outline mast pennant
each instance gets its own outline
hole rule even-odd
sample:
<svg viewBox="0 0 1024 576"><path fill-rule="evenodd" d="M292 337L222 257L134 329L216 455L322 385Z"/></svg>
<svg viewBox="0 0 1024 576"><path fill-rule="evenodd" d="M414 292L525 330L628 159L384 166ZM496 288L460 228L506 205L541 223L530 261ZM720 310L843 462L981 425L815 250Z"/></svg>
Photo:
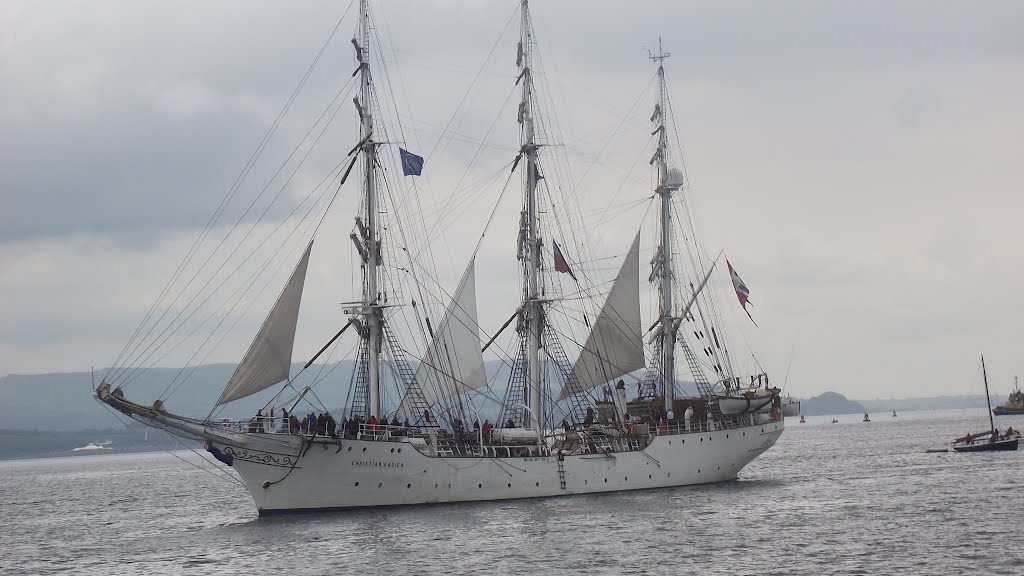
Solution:
<svg viewBox="0 0 1024 576"><path fill-rule="evenodd" d="M753 304L749 302L750 289L745 284L727 258L726 260L732 283L738 299L743 309L754 324L757 326L750 313L746 308L748 303Z"/></svg>
<svg viewBox="0 0 1024 576"><path fill-rule="evenodd" d="M402 166L403 175L408 176L420 176L421 174L424 163L424 158L399 147L400 158Z"/></svg>
<svg viewBox="0 0 1024 576"><path fill-rule="evenodd" d="M310 242L293 272L289 280L216 404L219 405L257 393L282 381L288 379L289 375L299 309L312 242Z"/></svg>

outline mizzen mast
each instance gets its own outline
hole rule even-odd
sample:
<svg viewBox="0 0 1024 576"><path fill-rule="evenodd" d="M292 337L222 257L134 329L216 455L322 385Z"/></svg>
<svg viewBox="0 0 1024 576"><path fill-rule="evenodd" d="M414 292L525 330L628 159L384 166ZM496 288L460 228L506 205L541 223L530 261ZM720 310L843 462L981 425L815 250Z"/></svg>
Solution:
<svg viewBox="0 0 1024 576"><path fill-rule="evenodd" d="M663 61L672 54L664 52L659 38L658 54L651 53L650 59L658 63L659 100L651 120L656 123L655 132L658 136L658 146L651 163L657 163L658 181L656 192L660 198L660 241L656 254L654 275L659 279L659 303L661 364L659 368L662 375L664 404L666 409L671 409L674 393L674 352L676 341L675 320L673 316L672 265L672 194L682 186L682 181L677 171L669 172L666 121L668 110L667 91Z"/></svg>
<svg viewBox="0 0 1024 576"><path fill-rule="evenodd" d="M533 414L527 416L539 433L543 433L540 352L544 321L540 290L542 280L541 261L541 244L538 228L537 176L539 172L537 165L537 149L533 114L532 49L532 35L530 24L528 0L521 0L521 36L518 47L517 62L520 69L519 80L522 84L522 95L519 107L519 121L521 125L521 151L526 159L526 171L524 197L525 207L521 215L521 236L525 236L525 245L520 245L520 258L523 263L524 284L523 301L527 342L526 384L528 389L527 402Z"/></svg>

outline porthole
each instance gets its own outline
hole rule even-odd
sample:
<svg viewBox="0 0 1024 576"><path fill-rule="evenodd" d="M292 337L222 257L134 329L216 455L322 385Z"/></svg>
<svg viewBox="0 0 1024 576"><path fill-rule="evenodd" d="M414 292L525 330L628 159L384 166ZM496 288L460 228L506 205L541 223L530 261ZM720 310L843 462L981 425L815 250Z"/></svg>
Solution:
<svg viewBox="0 0 1024 576"><path fill-rule="evenodd" d="M401 453L402 449L403 448L398 448L397 451L399 453Z"/></svg>
<svg viewBox="0 0 1024 576"><path fill-rule="evenodd" d="M409 483L408 485L407 483L407 488L411 488L411 483Z"/></svg>
<svg viewBox="0 0 1024 576"><path fill-rule="evenodd" d="M535 485L537 487L539 487L539 482L536 482Z"/></svg>
<svg viewBox="0 0 1024 576"><path fill-rule="evenodd" d="M362 452L364 452L368 449L365 447L364 447L362 448Z"/></svg>
<svg viewBox="0 0 1024 576"><path fill-rule="evenodd" d="M652 475L649 474L649 479L652 479Z"/></svg>
<svg viewBox="0 0 1024 576"><path fill-rule="evenodd" d="M624 477L624 481L628 482L628 477Z"/></svg>
<svg viewBox="0 0 1024 576"><path fill-rule="evenodd" d="M353 486L358 487L360 483L358 481L353 484L355 485Z"/></svg>
<svg viewBox="0 0 1024 576"><path fill-rule="evenodd" d="M745 436L745 432L741 433L744 435L742 436Z"/></svg>
<svg viewBox="0 0 1024 576"><path fill-rule="evenodd" d="M701 472L701 469L698 469L698 474L702 473Z"/></svg>
<svg viewBox="0 0 1024 576"><path fill-rule="evenodd" d="M681 443L685 444L685 439L681 439Z"/></svg>
<svg viewBox="0 0 1024 576"><path fill-rule="evenodd" d="M382 486L382 482L380 483L378 483L378 488L381 488Z"/></svg>
<svg viewBox="0 0 1024 576"><path fill-rule="evenodd" d="M347 449L347 451L352 451L352 447L350 445Z"/></svg>
<svg viewBox="0 0 1024 576"><path fill-rule="evenodd" d="M394 453L395 452L395 448L391 448L390 451L392 453Z"/></svg>
<svg viewBox="0 0 1024 576"><path fill-rule="evenodd" d="M511 483L508 483L507 486L509 488L511 488Z"/></svg>
<svg viewBox="0 0 1024 576"><path fill-rule="evenodd" d="M436 482L435 485L435 489L439 487L439 486Z"/></svg>
<svg viewBox="0 0 1024 576"><path fill-rule="evenodd" d="M478 488L482 488L482 484L478 483Z"/></svg>
<svg viewBox="0 0 1024 576"><path fill-rule="evenodd" d="M726 436L727 440L729 437L728 433Z"/></svg>
<svg viewBox="0 0 1024 576"><path fill-rule="evenodd" d="M700 438L701 442L703 442L703 437Z"/></svg>
<svg viewBox="0 0 1024 576"><path fill-rule="evenodd" d="M608 479L606 478L605 477L604 482L607 483Z"/></svg>

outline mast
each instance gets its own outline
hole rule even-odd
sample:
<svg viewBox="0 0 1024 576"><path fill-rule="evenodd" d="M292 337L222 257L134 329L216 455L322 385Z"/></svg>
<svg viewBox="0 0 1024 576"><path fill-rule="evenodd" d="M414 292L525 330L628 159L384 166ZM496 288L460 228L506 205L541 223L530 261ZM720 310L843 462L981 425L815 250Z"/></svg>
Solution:
<svg viewBox="0 0 1024 576"><path fill-rule="evenodd" d="M360 116L360 136L362 143L364 163L365 223L366 262L363 268L364 286L362 313L366 329L363 336L367 341L368 365L369 415L381 416L380 380L381 318L377 304L378 294L378 268L380 264L380 249L377 231L377 207L375 171L376 163L376 143L372 141L373 127L371 81L368 52L370 39L368 1L362 0L360 4L359 42L354 42L360 67L360 96L356 106Z"/></svg>
<svg viewBox="0 0 1024 576"><path fill-rule="evenodd" d="M988 409L988 415L990 422L990 429L993 434L995 434L995 430L994 423L990 401L989 395L989 391L987 379L987 373L985 368L984 355L981 356L983 371L983 379L985 387L986 397L986 401Z"/></svg>
<svg viewBox="0 0 1024 576"><path fill-rule="evenodd" d="M543 310L539 290L541 271L540 244L538 228L538 210L536 190L537 182L537 147L535 143L535 129L532 111L532 39L530 28L528 0L521 0L521 35L518 58L522 88L520 112L522 151L526 158L525 200L526 208L523 216L526 235L527 257L524 269L525 280L524 284L523 305L526 311L527 347L527 367L525 380L529 390L528 401L532 415L526 416L537 421L532 423L539 433L543 433L543 419L540 360L541 335L543 330Z"/></svg>
<svg viewBox="0 0 1024 576"><path fill-rule="evenodd" d="M659 50L657 54L651 54L650 58L658 63L659 102L653 118L657 121L658 145L655 157L658 164L658 185L656 192L661 198L660 224L661 234L658 252L660 256L659 308L661 327L661 368L663 383L663 398L665 410L671 409L674 395L674 351L676 339L672 314L673 309L672 274L672 231L671 207L672 195L682 184L669 176L668 163L667 135L665 121L667 110L667 89L665 79L664 60L672 55L663 51L659 38Z"/></svg>

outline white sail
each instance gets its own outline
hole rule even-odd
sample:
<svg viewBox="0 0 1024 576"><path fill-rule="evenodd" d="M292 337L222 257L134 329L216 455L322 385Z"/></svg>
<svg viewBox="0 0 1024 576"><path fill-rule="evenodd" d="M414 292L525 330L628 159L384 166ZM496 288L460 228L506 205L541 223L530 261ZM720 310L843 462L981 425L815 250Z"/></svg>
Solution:
<svg viewBox="0 0 1024 576"><path fill-rule="evenodd" d="M572 374L560 391L559 400L594 388L645 366L639 298L639 236L638 232L607 297L573 369Z"/></svg>
<svg viewBox="0 0 1024 576"><path fill-rule="evenodd" d="M311 247L310 243L293 272L289 280L217 402L220 405L264 390L288 378L289 374L298 314Z"/></svg>
<svg viewBox="0 0 1024 576"><path fill-rule="evenodd" d="M475 288L475 259L469 265L440 323L435 330L433 340L428 348L416 373L416 378L429 405L467 391L484 387L486 383L486 376L479 337ZM409 408L410 399L406 398L402 410Z"/></svg>

